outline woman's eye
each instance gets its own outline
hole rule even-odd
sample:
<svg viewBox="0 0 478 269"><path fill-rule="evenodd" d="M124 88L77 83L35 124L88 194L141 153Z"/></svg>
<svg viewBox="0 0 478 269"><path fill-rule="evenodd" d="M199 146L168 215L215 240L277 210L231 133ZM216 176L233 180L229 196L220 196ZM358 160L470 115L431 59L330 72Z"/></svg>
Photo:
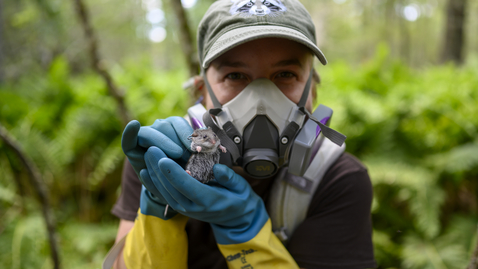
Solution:
<svg viewBox="0 0 478 269"><path fill-rule="evenodd" d="M289 72L282 72L280 73L275 77L280 78L290 78L296 76L293 73Z"/></svg>
<svg viewBox="0 0 478 269"><path fill-rule="evenodd" d="M234 80L244 79L246 77L243 74L239 73L231 73L227 75L226 78Z"/></svg>

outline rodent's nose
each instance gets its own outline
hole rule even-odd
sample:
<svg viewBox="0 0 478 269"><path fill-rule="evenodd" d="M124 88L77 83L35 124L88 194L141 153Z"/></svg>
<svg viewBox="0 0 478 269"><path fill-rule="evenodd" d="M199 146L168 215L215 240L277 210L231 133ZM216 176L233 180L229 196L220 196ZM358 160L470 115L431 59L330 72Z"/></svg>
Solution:
<svg viewBox="0 0 478 269"><path fill-rule="evenodd" d="M216 142L214 139L211 139L211 143L214 145Z"/></svg>

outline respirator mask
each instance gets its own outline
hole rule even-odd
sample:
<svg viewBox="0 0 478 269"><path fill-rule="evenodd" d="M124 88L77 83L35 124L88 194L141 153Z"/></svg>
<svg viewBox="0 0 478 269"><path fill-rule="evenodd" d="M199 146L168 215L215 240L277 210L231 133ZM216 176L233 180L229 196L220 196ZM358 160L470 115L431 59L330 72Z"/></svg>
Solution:
<svg viewBox="0 0 478 269"><path fill-rule="evenodd" d="M228 102L222 105L218 101L205 78L205 84L215 107L207 112L201 104L191 107L188 112L193 128L211 127L221 140L221 144L227 148L228 152L221 155L221 162L230 165L241 165L247 174L255 178L266 178L274 175L283 165L288 165L290 172L301 176L308 166L310 158L320 145L321 141L325 136L338 145L342 145L346 137L327 126L332 115L332 110L322 105L311 115L305 108L312 78L312 71L298 104L289 100L272 81L264 78L254 80L243 89L238 95Z"/></svg>

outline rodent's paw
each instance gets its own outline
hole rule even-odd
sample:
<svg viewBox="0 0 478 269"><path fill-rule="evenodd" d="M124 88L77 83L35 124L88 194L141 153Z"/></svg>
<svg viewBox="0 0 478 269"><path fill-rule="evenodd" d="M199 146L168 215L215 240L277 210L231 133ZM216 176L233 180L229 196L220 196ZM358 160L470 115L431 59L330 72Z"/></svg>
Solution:
<svg viewBox="0 0 478 269"><path fill-rule="evenodd" d="M224 154L225 152L226 154L227 150L224 146L220 145L219 147Z"/></svg>

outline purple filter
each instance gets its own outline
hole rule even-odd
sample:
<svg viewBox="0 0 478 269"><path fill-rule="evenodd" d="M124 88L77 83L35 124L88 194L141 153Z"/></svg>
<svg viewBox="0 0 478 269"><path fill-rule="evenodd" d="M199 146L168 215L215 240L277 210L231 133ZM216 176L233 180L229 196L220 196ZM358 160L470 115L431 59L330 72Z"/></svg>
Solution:
<svg viewBox="0 0 478 269"><path fill-rule="evenodd" d="M205 127L203 125L198 119L194 118L190 118L192 126L193 129L195 130L201 128Z"/></svg>
<svg viewBox="0 0 478 269"><path fill-rule="evenodd" d="M330 118L331 117L326 117L324 118L321 120L320 119L320 123L324 124L325 126L326 124ZM320 126L318 125L317 124L316 131L316 137L320 134L321 130Z"/></svg>

